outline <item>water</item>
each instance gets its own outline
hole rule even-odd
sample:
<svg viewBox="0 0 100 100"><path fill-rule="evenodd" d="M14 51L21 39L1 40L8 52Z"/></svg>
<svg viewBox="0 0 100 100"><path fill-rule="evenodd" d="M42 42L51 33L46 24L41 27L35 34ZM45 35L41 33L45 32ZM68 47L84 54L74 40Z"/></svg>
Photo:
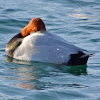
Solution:
<svg viewBox="0 0 100 100"><path fill-rule="evenodd" d="M0 0L0 100L100 100L100 61L99 63L100 55L100 15L100 1L98 0ZM7 58L5 52L5 47L7 43L15 34L19 33L24 26L26 26L30 19L34 18L36 17L40 17L45 22L47 30L55 34L60 36L66 40L79 47L81 47L87 50L91 53L94 53L94 56L91 57L88 62L87 67L86 65L82 66L76 66L72 67L66 66L56 66L51 64L47 64L36 62L31 62L15 61L11 62L11 59Z"/></svg>

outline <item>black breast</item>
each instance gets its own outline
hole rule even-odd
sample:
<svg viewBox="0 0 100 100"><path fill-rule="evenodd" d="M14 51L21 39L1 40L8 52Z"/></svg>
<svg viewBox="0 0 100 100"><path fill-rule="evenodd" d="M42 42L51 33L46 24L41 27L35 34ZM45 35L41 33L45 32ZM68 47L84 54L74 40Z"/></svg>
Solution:
<svg viewBox="0 0 100 100"><path fill-rule="evenodd" d="M8 57L13 57L13 54L16 48L22 43L23 37L20 32L19 34L15 35L7 44L5 51L6 51L6 55L10 56Z"/></svg>

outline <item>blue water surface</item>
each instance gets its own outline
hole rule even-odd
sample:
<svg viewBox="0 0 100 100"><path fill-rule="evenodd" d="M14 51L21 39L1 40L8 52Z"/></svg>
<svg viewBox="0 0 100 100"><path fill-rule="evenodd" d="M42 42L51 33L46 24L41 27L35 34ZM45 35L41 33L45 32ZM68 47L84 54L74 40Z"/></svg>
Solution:
<svg viewBox="0 0 100 100"><path fill-rule="evenodd" d="M100 100L100 0L0 0L0 100ZM36 62L28 62L13 60L7 57L5 52L5 48L7 43L14 35L18 33L22 30L24 26L26 26L31 19L37 17L38 17L42 19L46 25L47 30L52 33L60 36L66 40L77 46L87 50L90 52L88 53L94 53L94 54L88 61L87 65L81 66L56 66L52 64L48 64Z"/></svg>

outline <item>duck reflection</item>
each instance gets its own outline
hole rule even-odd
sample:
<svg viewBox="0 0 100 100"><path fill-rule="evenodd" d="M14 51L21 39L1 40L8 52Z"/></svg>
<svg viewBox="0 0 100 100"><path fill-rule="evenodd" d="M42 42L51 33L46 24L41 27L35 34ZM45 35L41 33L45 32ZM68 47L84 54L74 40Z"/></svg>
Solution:
<svg viewBox="0 0 100 100"><path fill-rule="evenodd" d="M87 75L87 65L83 65L73 66L64 66L66 65L58 66L60 65L56 66L58 69L64 72L70 73L74 75Z"/></svg>
<svg viewBox="0 0 100 100"><path fill-rule="evenodd" d="M35 69L35 67L27 66L21 66L21 64L18 68L14 68L10 67L9 70L12 71L8 73L11 73L12 72L13 76L9 76L4 78L7 80L11 80L16 82L12 85L20 88L28 89L37 90L37 89L36 85L32 84L31 81L35 82L34 81L38 78L35 76L35 73L33 73Z"/></svg>
<svg viewBox="0 0 100 100"><path fill-rule="evenodd" d="M40 90L44 88L44 82L40 82L42 81L38 80L42 78L40 77L49 76L49 66L52 68L51 64L47 64L35 62L22 61L11 58L7 56L5 59L6 62L9 62L18 63L14 65L17 65L17 67L15 66L11 66L9 67L9 71L12 71L8 73L14 74L11 76L5 77L5 80L11 80L13 81L14 79L15 83L13 85L20 88L29 89L36 90Z"/></svg>
<svg viewBox="0 0 100 100"><path fill-rule="evenodd" d="M86 75L87 73L87 65L79 66L70 66L60 65L48 64L44 63L32 62L20 61L7 57L6 57L5 61L9 62L18 63L14 65L17 65L15 66L11 66L9 67L9 71L10 71L12 72L8 72L12 74L11 76L5 77L5 80L13 80L11 81L15 80L14 81L13 85L18 88L30 89L35 90L40 90L45 88L45 84L46 85L50 83L46 82L47 83L43 82L43 79L41 82L41 79L45 77L52 77L53 76L54 77L52 73L52 76L51 76L50 72L57 72L61 71L59 72L63 73L61 72L68 73L75 75Z"/></svg>
<svg viewBox="0 0 100 100"><path fill-rule="evenodd" d="M35 85L31 84L21 83L23 84L15 84L16 87L18 87L26 89L37 90L37 87Z"/></svg>

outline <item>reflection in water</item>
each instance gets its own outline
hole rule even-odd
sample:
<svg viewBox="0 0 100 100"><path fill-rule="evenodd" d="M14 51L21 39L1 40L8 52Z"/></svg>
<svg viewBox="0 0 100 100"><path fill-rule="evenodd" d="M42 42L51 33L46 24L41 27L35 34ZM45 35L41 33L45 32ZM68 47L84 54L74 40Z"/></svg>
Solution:
<svg viewBox="0 0 100 100"><path fill-rule="evenodd" d="M63 65L61 66L57 66L57 68L64 72L70 73L74 75L87 75L87 65L83 65L75 66L67 66Z"/></svg>
<svg viewBox="0 0 100 100"><path fill-rule="evenodd" d="M43 89L45 85L44 84L43 82L39 81L40 78L45 76L49 76L49 71L55 68L53 68L53 65L49 64L40 63L38 62L34 62L22 61L18 60L8 57L7 58L6 56L5 61L10 62L16 63L18 64L17 67L15 65L12 69L12 67L8 68L10 69L11 72L8 72L10 73L12 72L13 75L11 76L5 77L5 80L10 80L14 81L12 80L16 81L13 85L20 88L28 89L32 89L39 90Z"/></svg>
<svg viewBox="0 0 100 100"><path fill-rule="evenodd" d="M36 86L32 84L27 84L24 83L20 84L15 84L16 87L18 87L26 89L37 90L37 87Z"/></svg>
<svg viewBox="0 0 100 100"><path fill-rule="evenodd" d="M35 73L33 73L35 69L34 68L36 67L26 66L20 66L17 68L10 68L11 73L12 71L13 76L9 76L4 78L7 80L17 81L13 84L13 85L17 87L23 88L26 89L37 89L37 87L33 84L31 84L31 81L35 81L37 78L36 76L35 78Z"/></svg>
<svg viewBox="0 0 100 100"><path fill-rule="evenodd" d="M78 9L74 9L73 12L68 14L68 16L78 19L80 19L78 20L83 22L84 21L90 21L95 17L91 14L92 15L89 14L91 9L83 8L76 8Z"/></svg>
<svg viewBox="0 0 100 100"><path fill-rule="evenodd" d="M12 58L8 56L6 56L5 59L6 62L11 62L21 64L32 65L30 64L34 62L27 61L23 61Z"/></svg>
<svg viewBox="0 0 100 100"><path fill-rule="evenodd" d="M15 66L9 68L9 70L12 75L10 76L5 77L5 80L9 80L14 81L13 86L16 86L18 88L19 86L19 88L39 90L44 89L51 86L52 84L51 83L47 81L48 82L43 82L43 80L41 81L42 78L47 77L54 77L54 74L49 73L52 72L58 73L57 72L61 73L65 72L63 73L70 73L74 75L86 75L87 73L87 67L86 65L82 66L73 66L57 65L43 63L33 62L20 61L6 57L6 60L5 61L16 63L17 63L17 67ZM73 84L67 84L68 87L73 86L77 86L77 84L71 85ZM78 86L79 88L79 85Z"/></svg>
<svg viewBox="0 0 100 100"><path fill-rule="evenodd" d="M69 14L69 16L74 17L80 19L88 19L92 17L87 16L89 15L83 14Z"/></svg>

